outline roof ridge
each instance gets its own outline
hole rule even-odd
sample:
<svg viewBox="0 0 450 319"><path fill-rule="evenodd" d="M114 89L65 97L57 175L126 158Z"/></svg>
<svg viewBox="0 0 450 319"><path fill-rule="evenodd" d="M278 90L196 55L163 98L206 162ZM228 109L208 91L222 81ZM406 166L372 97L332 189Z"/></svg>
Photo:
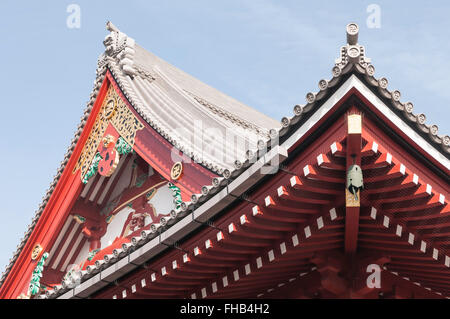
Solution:
<svg viewBox="0 0 450 319"><path fill-rule="evenodd" d="M192 97L200 104L205 107L209 109L214 113L222 117L229 118L231 122L235 123L235 124L244 128L249 128L255 131L259 136L267 137L268 133L262 128L258 126L243 119L236 115L205 99L198 96L187 90L183 89L186 93Z"/></svg>

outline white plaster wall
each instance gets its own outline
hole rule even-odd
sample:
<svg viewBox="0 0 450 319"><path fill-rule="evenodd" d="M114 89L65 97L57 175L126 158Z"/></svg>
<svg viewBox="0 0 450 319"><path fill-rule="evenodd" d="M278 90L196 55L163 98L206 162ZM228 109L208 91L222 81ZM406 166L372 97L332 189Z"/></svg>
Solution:
<svg viewBox="0 0 450 319"><path fill-rule="evenodd" d="M88 240L87 240L82 248L75 261L74 264L80 264L88 257L89 251L89 247L90 245Z"/></svg>
<svg viewBox="0 0 450 319"><path fill-rule="evenodd" d="M124 225L126 221L129 214L135 210L127 206L121 210L117 213L108 226L107 231L101 239L101 247L102 249L112 244L115 239L120 236ZM158 188L154 196L148 201L155 209L157 215L168 215L175 206L173 202L173 197L172 192L166 184ZM146 226L154 222L151 217L145 217L145 224Z"/></svg>
<svg viewBox="0 0 450 319"><path fill-rule="evenodd" d="M125 222L129 214L129 213L134 211L133 209L127 206L121 210L117 213L108 226L107 231L105 234L101 239L101 247L102 249L112 244L112 243L115 239L115 238L120 236Z"/></svg>
<svg viewBox="0 0 450 319"><path fill-rule="evenodd" d="M157 193L153 196L149 202L151 204L154 206L157 213L157 215L165 215L169 214L171 210L175 208L175 206L173 202L174 199L172 193L172 192L167 185L167 184L162 186L157 190Z"/></svg>

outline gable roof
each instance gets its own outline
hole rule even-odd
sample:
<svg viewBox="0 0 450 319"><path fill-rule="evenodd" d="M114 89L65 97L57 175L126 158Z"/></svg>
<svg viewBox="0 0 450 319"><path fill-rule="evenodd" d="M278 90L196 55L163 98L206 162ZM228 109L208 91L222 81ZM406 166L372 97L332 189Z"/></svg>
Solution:
<svg viewBox="0 0 450 319"><path fill-rule="evenodd" d="M237 158L232 166L227 163L211 162L207 159L201 161L206 167L221 173L224 177L214 178L211 185L205 185L202 189L202 194L193 194L191 202L184 203L176 213L179 219L197 208L196 204L206 202L230 183L230 179L235 179L251 166L255 158L264 153L262 143L270 146L272 140L280 137L285 140L304 124L303 120L313 113L352 75L357 74L386 104L396 114L415 132L425 139L430 145L446 158L450 158L450 137L446 135L439 135L437 126L425 124L425 114L413 114L413 103L400 101L400 92L396 90L392 91L387 90L388 80L383 77L378 79L374 77L375 69L370 59L366 57L364 47L358 43L358 26L352 23L347 26L347 44L341 48L340 55L332 70L332 78L328 80L319 80L319 92L311 92L306 95L307 104L294 106L294 116L282 118L280 128L277 122L249 108L191 77L136 45L133 40L122 33L109 22L108 29L112 32L105 40L106 52L100 56L94 88L77 132L45 197L22 241L0 280L0 287L15 262L44 209L79 138L96 98L107 69L111 71L128 100L144 119L171 143L195 159L195 149L189 149L187 144L175 140L169 135L169 130L174 128L175 123L163 111L163 102L152 104L145 97L154 94L165 85L171 85L165 89L175 90L173 98L182 98L183 107L169 99L181 114L190 110L203 118L207 116L223 128L232 127L243 127L256 138L260 137L257 148L247 148L245 158ZM150 237L135 241L140 245L146 244ZM55 296L60 294L64 291L59 291ZM250 182L256 183L257 179Z"/></svg>
<svg viewBox="0 0 450 319"><path fill-rule="evenodd" d="M233 146L221 139L216 140L207 134L209 127L223 136L231 132L246 141L246 145L237 145L235 156L244 159L246 150L250 144L256 145L258 140L269 140L269 129L281 127L279 122L249 107L205 84L168 63L136 44L134 40L117 29L112 23L108 22L107 27L111 32L105 39L104 43L106 47L105 53L100 57L100 64L106 64L131 104L142 117L146 121L165 138L185 154L215 172L220 174L226 169L231 169L233 164L226 160L225 151ZM208 147L214 150L211 152L204 152ZM196 143L192 141L203 141L203 143ZM198 125L203 126L200 130Z"/></svg>
<svg viewBox="0 0 450 319"><path fill-rule="evenodd" d="M249 143L255 143L259 140L267 141L270 128L280 126L279 122L245 105L198 80L173 66L137 45L134 40L118 30L112 23L108 22L107 29L111 32L104 40L105 50L99 57L93 89L77 129L62 161L28 228L5 269L0 279L0 288L31 234L47 204L76 146L99 93L100 88L105 79L108 70L112 73L120 88L130 103L146 122L173 145L190 157L212 171L221 174L226 169L230 169L233 165L223 160L226 156L221 152L226 148L218 146L212 156L204 158L202 150L193 146L194 135L199 133L192 130L188 139L177 140L174 133L180 128L193 128L196 121L202 121L224 131L230 129L235 133L242 133L241 137ZM238 153L245 157L245 149L237 149ZM184 138L187 136L179 133L178 137Z"/></svg>

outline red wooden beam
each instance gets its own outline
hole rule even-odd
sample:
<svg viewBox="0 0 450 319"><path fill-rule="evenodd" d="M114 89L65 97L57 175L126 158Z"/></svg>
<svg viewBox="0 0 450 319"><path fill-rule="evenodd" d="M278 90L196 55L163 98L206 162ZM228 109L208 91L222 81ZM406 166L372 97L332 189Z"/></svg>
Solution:
<svg viewBox="0 0 450 319"><path fill-rule="evenodd" d="M352 164L361 165L361 156L362 140L361 136L362 132L362 116L356 110L352 110L352 114L347 114L347 126L348 130L347 143L346 166L348 170ZM357 249L360 209L359 199L354 203L350 203L349 195L353 196L346 189L346 206L345 229L345 251L347 255L354 255Z"/></svg>

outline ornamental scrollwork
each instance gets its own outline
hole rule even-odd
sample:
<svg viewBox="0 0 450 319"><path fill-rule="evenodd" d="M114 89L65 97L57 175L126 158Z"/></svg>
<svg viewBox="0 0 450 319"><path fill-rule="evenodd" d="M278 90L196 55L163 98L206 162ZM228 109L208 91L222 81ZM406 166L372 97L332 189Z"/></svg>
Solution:
<svg viewBox="0 0 450 319"><path fill-rule="evenodd" d="M73 172L81 170L81 178L83 182L87 182L90 177L96 173L99 161L98 154L98 149L103 139L106 129L110 123L119 134L121 138L119 148L124 150L132 149L133 147L137 131L141 130L145 127L137 118L121 98L112 85L111 85L108 90L90 134L87 139Z"/></svg>

